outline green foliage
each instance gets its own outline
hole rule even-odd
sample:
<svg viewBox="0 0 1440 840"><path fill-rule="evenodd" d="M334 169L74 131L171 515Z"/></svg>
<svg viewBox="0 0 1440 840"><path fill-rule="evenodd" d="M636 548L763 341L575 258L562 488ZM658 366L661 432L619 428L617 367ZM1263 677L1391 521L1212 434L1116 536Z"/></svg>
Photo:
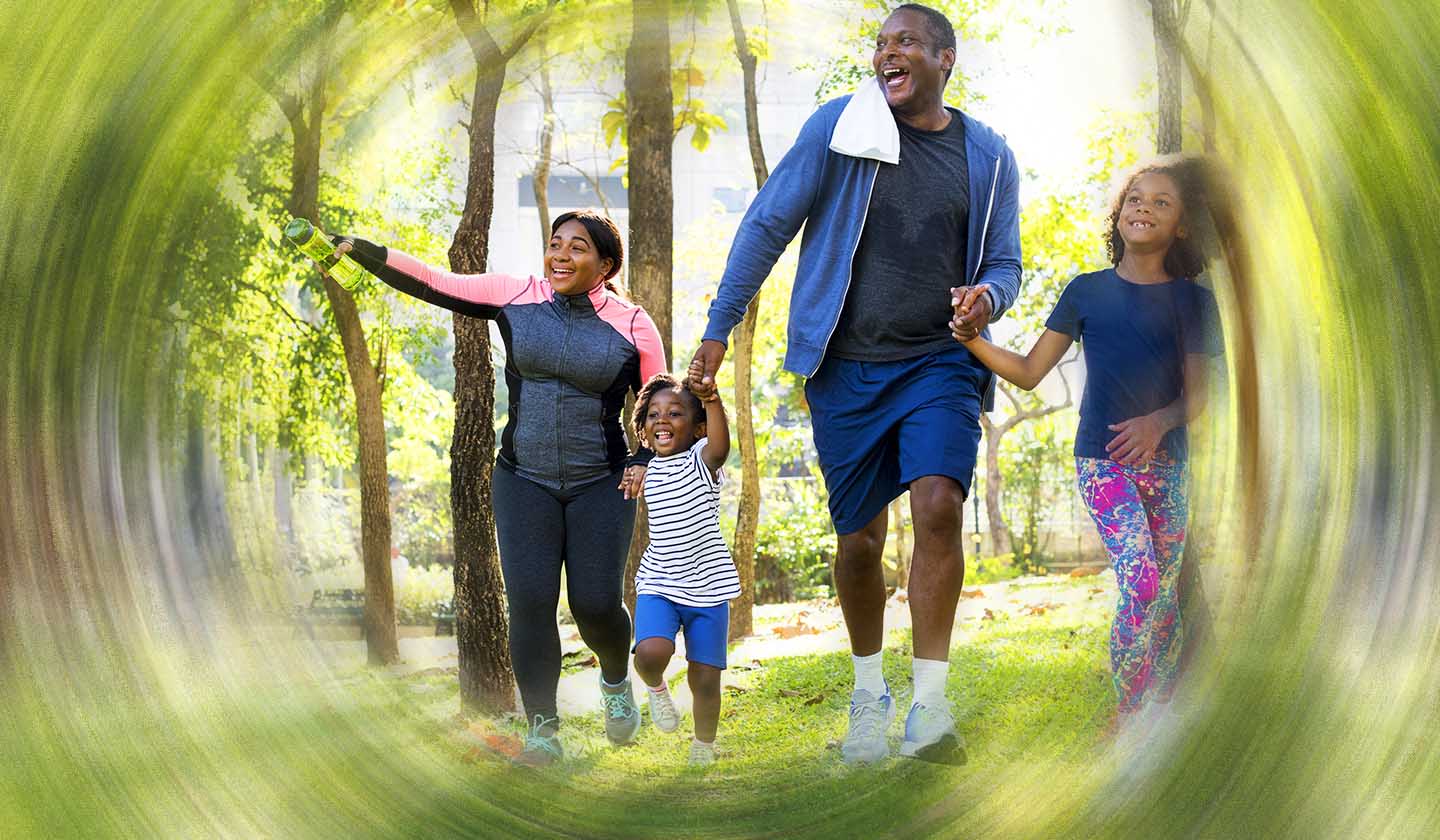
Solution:
<svg viewBox="0 0 1440 840"><path fill-rule="evenodd" d="M1015 561L1014 555L1007 553L978 559L966 569L965 583L971 586L996 583L1014 579L1026 573Z"/></svg>
<svg viewBox="0 0 1440 840"><path fill-rule="evenodd" d="M433 623L433 614L440 605L452 601L454 594L454 573L451 567L434 564L426 566L412 566L395 577L394 585L397 622L401 624L424 625Z"/></svg>
<svg viewBox="0 0 1440 840"><path fill-rule="evenodd" d="M1005 490L1004 502L1005 511L1014 539L1012 564L1024 574L1040 573L1045 563L1047 542L1041 528L1046 513L1066 504L1073 481L1073 459L1074 417L1067 412L1033 419L1017 426L1002 440L1000 463Z"/></svg>
<svg viewBox="0 0 1440 840"><path fill-rule="evenodd" d="M802 481L792 482L796 492L765 498L757 528L756 559L756 603L784 602L813 596L819 587L829 586L830 563L836 552L836 539L823 497L811 482Z"/></svg>

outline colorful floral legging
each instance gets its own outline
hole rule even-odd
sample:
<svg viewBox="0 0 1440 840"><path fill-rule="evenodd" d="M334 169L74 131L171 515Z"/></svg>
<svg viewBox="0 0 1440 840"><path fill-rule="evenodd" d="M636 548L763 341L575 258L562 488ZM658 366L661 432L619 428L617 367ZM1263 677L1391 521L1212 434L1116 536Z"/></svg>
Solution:
<svg viewBox="0 0 1440 840"><path fill-rule="evenodd" d="M1151 696L1165 697L1172 689L1182 645L1179 584L1188 513L1186 464L1160 457L1143 467L1130 467L1108 459L1076 457L1078 487L1113 564L1119 594L1110 642L1112 673L1121 713L1133 712Z"/></svg>

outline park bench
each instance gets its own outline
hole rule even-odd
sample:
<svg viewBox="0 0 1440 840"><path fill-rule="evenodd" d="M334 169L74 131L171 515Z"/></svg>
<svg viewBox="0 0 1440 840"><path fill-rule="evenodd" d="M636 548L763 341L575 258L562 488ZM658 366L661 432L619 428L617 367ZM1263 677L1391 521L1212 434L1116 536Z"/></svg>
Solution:
<svg viewBox="0 0 1440 840"><path fill-rule="evenodd" d="M455 612L453 600L437 602L436 608L432 615L435 621L435 636L454 635L455 631Z"/></svg>
<svg viewBox="0 0 1440 840"><path fill-rule="evenodd" d="M313 591L310 605L297 608L297 619L300 627L313 639L315 625L358 626L364 632L364 610L365 596L363 591L352 589L318 589Z"/></svg>

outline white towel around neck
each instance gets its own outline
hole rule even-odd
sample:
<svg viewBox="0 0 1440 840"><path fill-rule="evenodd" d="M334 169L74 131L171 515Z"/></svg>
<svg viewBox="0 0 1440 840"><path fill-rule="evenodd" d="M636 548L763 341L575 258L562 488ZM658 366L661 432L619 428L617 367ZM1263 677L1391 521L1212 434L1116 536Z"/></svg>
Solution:
<svg viewBox="0 0 1440 840"><path fill-rule="evenodd" d="M899 131L878 79L863 84L846 105L833 131L829 146L830 150L848 156L873 159L894 165L899 163Z"/></svg>

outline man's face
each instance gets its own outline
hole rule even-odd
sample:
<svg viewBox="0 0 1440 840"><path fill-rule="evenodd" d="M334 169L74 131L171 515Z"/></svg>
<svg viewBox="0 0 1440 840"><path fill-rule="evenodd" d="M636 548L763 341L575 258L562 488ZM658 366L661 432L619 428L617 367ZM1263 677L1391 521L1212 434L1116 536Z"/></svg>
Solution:
<svg viewBox="0 0 1440 840"><path fill-rule="evenodd" d="M956 52L951 48L937 51L923 14L909 10L900 10L889 17L878 35L872 65L881 82L888 103L892 109L903 112L919 111L938 102L945 83L947 68L953 67Z"/></svg>

